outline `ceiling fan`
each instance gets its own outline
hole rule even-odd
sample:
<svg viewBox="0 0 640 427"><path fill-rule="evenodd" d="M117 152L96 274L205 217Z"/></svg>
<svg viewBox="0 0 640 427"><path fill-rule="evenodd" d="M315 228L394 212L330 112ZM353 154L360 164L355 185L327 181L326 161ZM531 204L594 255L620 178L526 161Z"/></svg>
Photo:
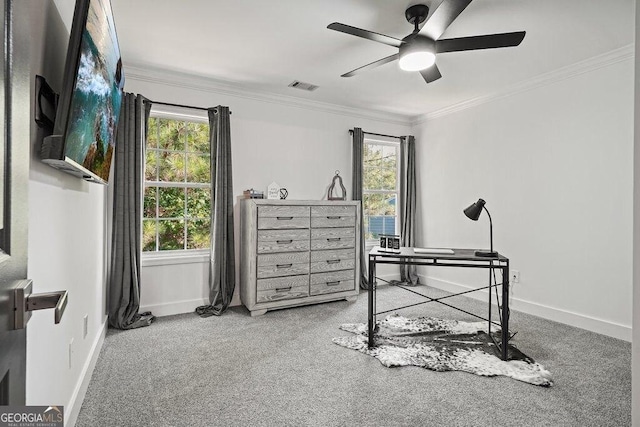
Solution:
<svg viewBox="0 0 640 427"><path fill-rule="evenodd" d="M450 52L518 46L524 38L525 31L484 35L447 39L438 39L448 27L473 0L444 0L437 7L429 18L429 9L426 5L418 4L409 7L405 12L405 16L408 22L414 26L414 31L401 40L393 37L335 22L331 24L326 28L356 36L395 47L399 49L398 53L373 62L343 74L342 77L349 77L398 59L400 68L407 71L419 71L422 76L427 83L433 82L442 76L435 62L436 54ZM424 22L423 28L419 26Z"/></svg>

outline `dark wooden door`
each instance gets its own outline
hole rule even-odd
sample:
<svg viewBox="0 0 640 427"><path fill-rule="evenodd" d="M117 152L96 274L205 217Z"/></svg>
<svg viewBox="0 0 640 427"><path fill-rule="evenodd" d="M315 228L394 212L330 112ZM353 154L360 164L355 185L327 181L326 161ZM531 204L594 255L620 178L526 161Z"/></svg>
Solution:
<svg viewBox="0 0 640 427"><path fill-rule="evenodd" d="M14 318L14 302L13 289L27 276L27 198L29 167L29 153L30 141L29 114L30 94L29 83L28 52L22 52L16 57L15 43L22 45L20 34L24 34L23 29L14 34L14 14L12 0L0 0L2 23L2 35L4 42L0 44L3 70L0 74L0 271L0 405L25 405L26 333L26 328L16 329Z"/></svg>

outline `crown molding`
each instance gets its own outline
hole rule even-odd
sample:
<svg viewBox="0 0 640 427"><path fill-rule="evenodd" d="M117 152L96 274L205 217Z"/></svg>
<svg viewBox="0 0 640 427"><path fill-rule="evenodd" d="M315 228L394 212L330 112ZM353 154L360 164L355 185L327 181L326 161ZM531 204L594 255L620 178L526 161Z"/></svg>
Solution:
<svg viewBox="0 0 640 427"><path fill-rule="evenodd" d="M635 51L634 44L630 44L622 47L594 57L540 75L530 79L513 84L501 90L492 93L467 100L421 115L415 116L412 121L412 126L416 126L424 123L428 120L454 113L520 93L548 85L624 61L634 58Z"/></svg>
<svg viewBox="0 0 640 427"><path fill-rule="evenodd" d="M292 96L281 95L259 90L248 90L237 83L185 73L149 67L143 65L130 63L124 66L126 79L177 87L242 98L251 100L328 113L342 116L346 115L357 118L374 120L396 125L410 126L412 122L411 116L368 109L362 109L300 98Z"/></svg>

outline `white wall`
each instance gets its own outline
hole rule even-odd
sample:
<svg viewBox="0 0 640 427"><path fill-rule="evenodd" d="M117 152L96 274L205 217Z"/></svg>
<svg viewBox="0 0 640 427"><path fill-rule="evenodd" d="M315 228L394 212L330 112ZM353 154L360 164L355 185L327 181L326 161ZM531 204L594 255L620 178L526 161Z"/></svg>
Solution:
<svg viewBox="0 0 640 427"><path fill-rule="evenodd" d="M634 120L635 124L634 147L634 185L633 234L633 323L632 356L632 402L640 402L640 135L640 33L638 29L640 22L640 8L636 0L635 5L635 42L635 101ZM634 404L632 410L632 426L640 427L640 405Z"/></svg>
<svg viewBox="0 0 640 427"><path fill-rule="evenodd" d="M632 278L633 87L633 59L627 58L605 66L453 113L430 119L416 128L419 187L419 212L422 244L430 246L486 248L489 244L489 222L484 212L477 223L467 219L461 211L480 197L484 198L493 218L495 248L510 258L510 267L521 272L521 281L513 286L513 308L625 339L631 340ZM430 284L455 289L465 286L487 284L486 273L432 269L427 272Z"/></svg>
<svg viewBox="0 0 640 427"><path fill-rule="evenodd" d="M251 188L263 190L273 181L288 189L289 200L320 200L324 198L336 170L340 171L349 196L351 192L351 140L348 130L354 127L362 127L365 131L395 135L407 135L410 130L409 122L395 117L374 116L367 118L365 113L310 103L301 104L297 101L265 96L223 93L202 80L159 72L145 73L135 70L126 74L126 91L140 93L153 100L205 107L220 105L230 106L231 112L231 133L233 157L233 179L234 195L240 196L243 190ZM208 302L208 274L201 263L193 263L185 265L145 265L142 272L141 303L143 310L149 309L159 315L191 311L199 304ZM232 305L240 304L238 285ZM238 205L236 200L236 241L238 230ZM395 274L397 269L380 274Z"/></svg>
<svg viewBox="0 0 640 427"><path fill-rule="evenodd" d="M28 405L64 405L66 422L73 422L78 413L84 392L92 370L91 364L99 351L105 323L104 231L105 223L105 187L88 183L47 166L39 160L37 152L42 135L31 117L31 164L29 176L29 251L28 275L34 282L34 293L65 290L69 292L66 310L60 324L54 325L53 310L35 311L27 329L27 393L26 400ZM52 1L31 0L15 2L17 24L31 30L31 46L16 51L17 55L30 55L32 80L35 74L43 75L56 91L60 88L69 33ZM88 315L88 334L83 338L83 318ZM70 357L68 344L72 339L73 343Z"/></svg>

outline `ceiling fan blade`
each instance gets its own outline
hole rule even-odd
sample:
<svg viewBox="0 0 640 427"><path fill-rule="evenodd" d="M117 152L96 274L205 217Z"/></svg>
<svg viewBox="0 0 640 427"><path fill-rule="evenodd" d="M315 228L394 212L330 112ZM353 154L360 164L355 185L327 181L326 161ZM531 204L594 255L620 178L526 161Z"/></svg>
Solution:
<svg viewBox="0 0 640 427"><path fill-rule="evenodd" d="M393 61L399 58L399 54L395 54L390 56L389 56L373 62L363 66L355 69L340 76L342 77L350 77L363 71L377 67Z"/></svg>
<svg viewBox="0 0 640 427"><path fill-rule="evenodd" d="M448 39L436 40L436 52L440 53L461 51L470 50L486 49L518 46L524 38L526 33L525 31L516 32L476 36Z"/></svg>
<svg viewBox="0 0 640 427"><path fill-rule="evenodd" d="M430 83L442 77L442 76L436 64L435 64L430 67L426 69L420 71L420 73L424 79L426 83Z"/></svg>
<svg viewBox="0 0 640 427"><path fill-rule="evenodd" d="M403 44L402 40L392 37L381 34L358 28L344 24L335 22L328 25L327 28L333 30L356 36L381 43L389 45L395 47L399 47Z"/></svg>
<svg viewBox="0 0 640 427"><path fill-rule="evenodd" d="M425 23L420 31L420 34L436 40L442 35L449 26L470 3L473 0L444 0L435 10Z"/></svg>

